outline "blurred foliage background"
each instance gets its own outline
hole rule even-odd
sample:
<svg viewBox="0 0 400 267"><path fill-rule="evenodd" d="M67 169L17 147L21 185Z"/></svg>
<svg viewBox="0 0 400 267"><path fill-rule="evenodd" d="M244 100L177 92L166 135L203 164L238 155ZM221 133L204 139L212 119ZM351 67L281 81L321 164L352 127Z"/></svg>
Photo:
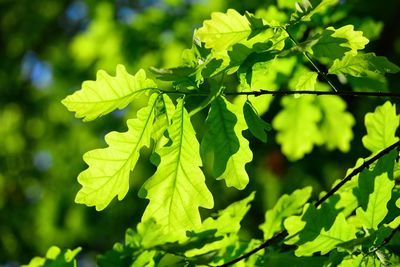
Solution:
<svg viewBox="0 0 400 267"><path fill-rule="evenodd" d="M86 168L81 156L88 150L105 146L103 136L111 130L125 131L125 118L134 115L135 107L112 114L94 122L84 123L76 119L61 105L60 100L80 87L81 81L95 79L96 70L103 69L113 74L117 64L123 63L132 74L140 68L157 67L172 67L179 64L182 50L191 46L193 30L214 11L224 11L231 7L241 12L247 11L267 16L280 14L273 5L287 11L294 7L295 0L240 1L236 0L130 0L103 1L90 0L17 0L0 0L0 266L13 266L19 263L27 263L32 256L44 254L49 246L71 247L83 246L81 260L91 266L93 252L111 249L113 243L122 240L126 228L136 226L147 202L137 197L137 191L154 170L144 157L137 168L141 174L131 180L131 190L122 202L115 201L102 213L74 203L74 197L80 186L76 180L77 175ZM244 235L262 237L255 226L263 221L265 210L274 204L281 194L311 184L317 192L328 189L334 179L341 178L348 167L352 166L357 158L369 155L361 146L361 137L365 134L363 115L385 100L366 98L360 99L348 98L347 102L357 121L354 131L355 137L349 154L317 148L303 159L294 163L288 162L280 152L271 133L267 144L251 143L255 158L249 171L253 180L244 192L227 189L222 182L207 181L216 199L216 208L221 208L257 188L259 193L244 226ZM338 7L337 17L333 20L338 27L352 22L357 30L362 30L371 41L367 49L383 56L400 66L400 28L397 23L400 13L400 2L396 0L377 1L369 0L341 1ZM397 74L378 84L376 90L400 90L400 80ZM276 99L264 119L270 122L280 105ZM193 121L199 125L203 122L206 114L199 114ZM360 84L357 89L369 89ZM216 196L223 190L225 196Z"/></svg>

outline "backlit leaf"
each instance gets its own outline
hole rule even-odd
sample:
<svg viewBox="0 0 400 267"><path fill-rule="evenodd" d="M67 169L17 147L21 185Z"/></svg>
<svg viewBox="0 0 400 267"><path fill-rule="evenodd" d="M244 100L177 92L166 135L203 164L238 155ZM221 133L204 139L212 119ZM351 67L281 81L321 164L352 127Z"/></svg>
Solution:
<svg viewBox="0 0 400 267"><path fill-rule="evenodd" d="M326 144L327 148L330 150L337 148L343 152L348 152L350 148L350 142L353 138L352 126L356 123L351 113L346 111L346 102L337 96L325 96L317 99L323 113L320 129Z"/></svg>
<svg viewBox="0 0 400 267"><path fill-rule="evenodd" d="M160 155L161 161L154 175L146 181L140 192L140 196L149 199L150 201L142 217L142 222L152 218L165 229L166 233L173 232L184 234L186 230L193 229L201 224L201 220L198 207L213 208L213 198L205 183L205 178L200 168L202 162L199 153L199 145L188 114L183 105L183 100L178 98L178 104L172 120L172 124L168 129L168 134L171 141L171 145L159 148L156 152Z"/></svg>
<svg viewBox="0 0 400 267"><path fill-rule="evenodd" d="M369 53L363 54L359 53L355 55L350 54L346 54L342 59L336 59L333 64L329 69L329 73L334 74L346 74L357 77L369 76L371 72L383 74L388 73L397 73L400 69L399 67L392 63L385 57L377 56L373 53Z"/></svg>
<svg viewBox="0 0 400 267"><path fill-rule="evenodd" d="M235 44L245 40L249 37L252 31L251 25L247 17L238 13L235 9L228 9L226 13L216 12L211 13L211 19L204 21L203 26L195 32L195 37L199 39L200 41L205 43L205 48L211 48L215 51L221 51L225 50L229 48Z"/></svg>
<svg viewBox="0 0 400 267"><path fill-rule="evenodd" d="M313 104L315 97L306 95L299 98L287 97L282 98L282 102L283 108L274 119L272 123L274 129L277 130L276 140L282 146L282 151L288 159L294 161L302 158L305 154L310 152L315 144L321 144L323 137L316 124L321 120L321 110Z"/></svg>
<svg viewBox="0 0 400 267"><path fill-rule="evenodd" d="M378 225L382 222L388 211L387 204L391 197L394 184L394 180L389 179L387 172L382 174L374 178L374 185L372 194L369 195L368 205L366 211L361 207L356 210L356 215L363 223L364 227L371 229L378 229Z"/></svg>
<svg viewBox="0 0 400 267"><path fill-rule="evenodd" d="M136 98L142 95L152 89L157 87L153 80L147 78L144 70L139 70L134 77L127 73L125 67L122 65L118 65L116 71L116 76L112 77L102 70L98 71L96 81L84 81L80 90L71 95L66 97L62 102L70 111L76 112L76 117L81 118L85 121L89 121L109 113L116 109L123 109Z"/></svg>
<svg viewBox="0 0 400 267"><path fill-rule="evenodd" d="M335 59L343 57L345 53L349 53L356 54L358 50L362 50L369 41L363 35L362 31L355 31L353 25L347 25L338 29L332 28L334 27L329 27L321 33L316 35L311 38L313 40L318 40L311 48L313 55L317 57L327 57L331 59Z"/></svg>
<svg viewBox="0 0 400 267"><path fill-rule="evenodd" d="M322 207L317 209L307 203L304 208L305 213L301 216L293 216L288 218L284 221L284 225L289 235L284 243L298 246L295 252L295 256L311 256L314 252L319 252L323 255L326 254L332 250L339 244L355 238L355 228L346 222L346 218L343 214L329 208Z"/></svg>
<svg viewBox="0 0 400 267"><path fill-rule="evenodd" d="M306 188L297 190L289 195L286 194L282 195L278 201L272 209L267 211L265 215L265 221L259 228L263 231L264 235L264 240L271 238L275 233L283 229L283 220L288 217L297 213L301 212L303 206L311 196L312 188L307 186Z"/></svg>
<svg viewBox="0 0 400 267"><path fill-rule="evenodd" d="M116 132L112 132L106 135L105 140L109 146L106 148L93 150L86 153L83 158L89 167L78 176L78 180L82 187L77 194L75 201L90 206L96 206L96 210L103 210L116 195L121 201L127 193L129 188L129 178L130 172L135 166L139 158L140 149L144 146L150 147L150 140L154 116L154 112L158 96L157 94L153 94L149 101L148 106L138 111L136 119L131 119L127 121L128 131L123 133Z"/></svg>
<svg viewBox="0 0 400 267"><path fill-rule="evenodd" d="M300 76L295 87L295 90L314 90L318 75L316 72L310 71L309 71Z"/></svg>
<svg viewBox="0 0 400 267"><path fill-rule="evenodd" d="M242 110L229 102L223 97L219 95L212 103L206 122L208 130L202 141L202 152L214 152L214 158L213 173L217 180L224 179L228 187L232 186L238 189L244 189L249 181L248 175L245 169L245 165L252 160L252 153L249 147L249 142L243 136L242 132L247 129Z"/></svg>
<svg viewBox="0 0 400 267"><path fill-rule="evenodd" d="M365 125L367 130L367 134L362 139L363 145L369 150L373 153L377 152L389 146L400 139L396 136L396 131L399 125L400 121L400 116L396 114L396 107L394 103L393 105L388 101L383 105L377 107L373 113L367 113L365 116Z"/></svg>
<svg viewBox="0 0 400 267"><path fill-rule="evenodd" d="M296 8L296 13L292 14L291 19L291 21L296 21L300 20L305 21L310 21L313 16L320 13L324 13L327 9L335 5L340 1L338 0L322 0L320 3L313 8L308 4L302 5L297 4ZM301 3L300 0L299 0L295 3Z"/></svg>

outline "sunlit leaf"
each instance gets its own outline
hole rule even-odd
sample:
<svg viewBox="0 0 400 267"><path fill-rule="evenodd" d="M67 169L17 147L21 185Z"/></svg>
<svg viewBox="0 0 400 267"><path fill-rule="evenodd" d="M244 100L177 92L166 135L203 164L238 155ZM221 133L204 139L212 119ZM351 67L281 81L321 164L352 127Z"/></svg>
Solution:
<svg viewBox="0 0 400 267"><path fill-rule="evenodd" d="M81 251L81 248L79 247L73 250L69 249L63 250L55 246L51 246L48 250L45 257L36 257L32 258L28 265L21 265L21 267L50 267L54 266L61 267L76 267L77 265L76 259L77 254Z"/></svg>
<svg viewBox="0 0 400 267"><path fill-rule="evenodd" d="M381 106L378 106L373 113L367 113L365 116L365 125L367 130L367 134L362 139L363 145L369 150L373 153L377 152L391 145L400 139L396 135L396 131L399 125L400 121L400 117L397 113L395 104L392 105L388 100L387 102Z"/></svg>
<svg viewBox="0 0 400 267"><path fill-rule="evenodd" d="M348 152L350 148L350 142L353 138L353 134L352 127L355 123L354 116L353 118L352 114L346 111L346 102L337 96L325 96L317 99L323 113L322 122L320 128L322 134L326 144L327 148L330 150L337 148L343 152Z"/></svg>
<svg viewBox="0 0 400 267"><path fill-rule="evenodd" d="M165 229L166 232L175 232L184 234L186 230L193 229L201 224L201 220L198 207L213 208L213 198L205 183L205 178L200 168L202 162L199 153L199 145L188 114L183 105L183 100L178 98L178 104L172 120L172 124L168 129L168 134L171 141L171 145L159 148L156 152L160 155L161 161L155 174L145 182L139 196L148 198L150 201L142 217L142 222L152 218Z"/></svg>
<svg viewBox="0 0 400 267"><path fill-rule="evenodd" d="M96 206L96 210L101 210L107 207L107 206L116 195L120 201L124 198L128 191L129 187L129 176L130 172L135 166L139 158L140 149L144 146L150 147L150 140L154 116L154 112L158 95L154 93L150 99L148 105L144 108L138 111L136 119L131 119L127 121L128 131L123 133L116 132L112 132L106 135L105 139L108 146L107 148L91 150L82 156L89 167L78 176L78 180L82 187L76 196L75 202L92 206Z"/></svg>
<svg viewBox="0 0 400 267"><path fill-rule="evenodd" d="M297 3L296 9L296 13L292 14L291 19L291 21L296 21L300 20L305 21L310 21L313 16L317 14L321 14L325 12L329 8L335 5L340 1L338 0L322 0L320 3L313 8L308 3L300 5L300 1L295 2Z"/></svg>
<svg viewBox="0 0 400 267"><path fill-rule="evenodd" d="M282 151L288 159L293 161L302 158L305 154L310 152L315 144L321 144L323 137L316 124L321 120L321 110L313 104L315 97L305 95L300 98L286 97L282 98L283 110L276 116L272 122L273 128L277 131L276 140L280 145L281 143Z"/></svg>
<svg viewBox="0 0 400 267"><path fill-rule="evenodd" d="M307 186L306 188L297 190L289 195L286 194L282 195L278 201L272 209L267 211L265 215L265 221L259 228L263 231L264 235L264 240L271 238L275 233L283 229L283 220L288 217L297 213L301 212L303 206L311 196L312 188Z"/></svg>
<svg viewBox="0 0 400 267"><path fill-rule="evenodd" d="M239 14L236 10L232 9L228 9L226 13L217 12L211 13L211 19L204 21L203 26L195 32L195 37L199 39L200 41L205 43L205 48L211 48L216 51L221 51L225 50L229 48L233 45L242 41L246 40L250 35L253 29L250 22L246 16ZM260 26L261 29L265 26Z"/></svg>
<svg viewBox="0 0 400 267"><path fill-rule="evenodd" d="M229 102L223 97L219 95L212 103L206 122L208 130L202 141L202 153L213 152L214 156L213 175L219 180L223 178L228 186L232 186L238 189L244 189L249 181L248 175L245 169L245 165L252 160L252 153L249 147L249 142L243 136L242 132L247 129L242 110Z"/></svg>
<svg viewBox="0 0 400 267"><path fill-rule="evenodd" d="M249 195L249 196L242 200L233 203L223 210L219 211L216 218L208 217L199 228L194 231L201 232L213 230L216 230L214 236L224 236L228 234L232 234L237 233L240 229L240 223L250 208L250 203L254 198L254 192ZM209 251L222 249L227 244L227 240L225 238L209 244L205 244L203 248L195 249L191 250L185 253L186 256L191 257L195 255L199 255L210 252Z"/></svg>
<svg viewBox="0 0 400 267"><path fill-rule="evenodd" d="M390 180L387 173L384 173L375 177L374 180L373 192L369 196L368 204L366 211L361 207L356 210L356 215L366 228L374 229L378 229L378 225L382 222L388 211L387 204L391 197L392 190L394 185L394 181Z"/></svg>
<svg viewBox="0 0 400 267"><path fill-rule="evenodd" d="M118 64L115 77L110 76L104 71L100 70L97 74L96 81L85 81L82 85L82 89L67 97L61 102L71 111L76 112L76 117L81 118L85 121L89 121L109 113L116 109L123 109L136 98L142 95L152 89L157 87L153 80L147 78L143 69L139 70L134 77L127 73L125 67Z"/></svg>
<svg viewBox="0 0 400 267"><path fill-rule="evenodd" d="M309 71L300 76L295 87L295 90L314 90L318 75L316 72L310 71Z"/></svg>
<svg viewBox="0 0 400 267"><path fill-rule="evenodd" d="M295 256L311 256L314 252L319 252L323 255L328 253L332 250L339 244L355 238L355 229L353 225L348 224L343 214L329 208L324 207L325 205L318 209L312 206L306 204L304 208L305 213L301 216L291 216L284 221L284 225L289 235L285 242L287 244L298 246L295 252Z"/></svg>
<svg viewBox="0 0 400 267"><path fill-rule="evenodd" d="M355 31L353 25L347 25L337 29L329 27L322 32L311 38L311 40L318 40L311 48L312 53L316 57L327 57L331 59L335 59L343 57L345 53L349 53L356 54L358 50L362 50L369 41L363 35L362 31Z"/></svg>
<svg viewBox="0 0 400 267"><path fill-rule="evenodd" d="M383 74L388 73L397 73L400 69L399 67L392 63L385 57L377 56L373 53L369 53L363 54L359 53L355 55L350 54L346 54L342 59L336 59L333 64L329 69L329 73L334 74L346 74L357 77L369 76L371 72Z"/></svg>

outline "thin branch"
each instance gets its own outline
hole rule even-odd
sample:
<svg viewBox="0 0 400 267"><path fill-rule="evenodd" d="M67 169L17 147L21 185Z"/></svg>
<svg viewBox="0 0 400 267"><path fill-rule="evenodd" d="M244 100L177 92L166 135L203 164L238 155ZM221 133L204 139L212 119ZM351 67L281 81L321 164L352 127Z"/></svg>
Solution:
<svg viewBox="0 0 400 267"><path fill-rule="evenodd" d="M400 98L400 93L388 92L383 92L379 91L375 92L363 91L356 92L352 91L337 91L339 92L325 91L303 90L295 91L281 90L279 91L267 90L262 89L258 91L252 91L248 92L244 91L238 92L224 92L223 95L236 96L244 95L245 96L250 96L271 95L276 96L299 95L315 95L319 96L330 95L342 96L357 97L383 97ZM201 97L208 96L210 93L187 92L175 91L157 90L166 94L176 94L190 96L197 96Z"/></svg>
<svg viewBox="0 0 400 267"><path fill-rule="evenodd" d="M400 145L400 140L382 150L377 154L373 157L366 161L360 166L356 168L348 175L343 179L333 188L313 205L317 208L336 192L347 182L367 168L373 163L394 149ZM230 266L242 260L247 258L261 250L267 248L268 246L281 239L284 239L288 234L287 230L282 230L284 231L279 232L269 239L265 241L260 245L252 250L244 254L239 257L221 265L216 267L225 267ZM383 241L380 247L388 243L394 236L396 232L400 230L400 225L392 233L392 234Z"/></svg>
<svg viewBox="0 0 400 267"><path fill-rule="evenodd" d="M335 92L339 92L338 91L330 79L328 78L326 73L320 70L320 69L317 65L311 58L309 54L305 51L304 50L303 54L315 69L318 72L319 76L320 74L324 79L331 87ZM298 45L298 43L293 37L290 33L287 28L282 27L283 31L284 29L288 35L289 39L296 45Z"/></svg>
<svg viewBox="0 0 400 267"><path fill-rule="evenodd" d="M356 175L360 173L370 165L374 162L382 157L400 145L400 139L399 141L382 150L377 154L373 157L368 160L364 161L364 163L358 167L354 169L353 170L352 172L343 179L325 195L315 203L315 207L319 206L331 196L341 188L344 184L350 180Z"/></svg>
<svg viewBox="0 0 400 267"><path fill-rule="evenodd" d="M232 265L244 259L249 257L254 254L260 250L265 248L277 241L286 237L288 233L287 232L286 230L279 232L276 234L271 238L267 240L259 246L248 252L235 259L232 260L224 264L217 266L218 267L224 267Z"/></svg>
<svg viewBox="0 0 400 267"><path fill-rule="evenodd" d="M356 97L364 96L377 97L400 97L400 93L386 92L379 92L381 91L376 92L362 91L358 92L350 91L340 91L336 92L328 91L314 91L310 90L288 91L284 90L280 91L264 90L261 89L260 91L244 92L239 92L225 93L225 95L252 95L256 96L265 95L283 96L290 95L315 95L319 96L328 95L347 96Z"/></svg>

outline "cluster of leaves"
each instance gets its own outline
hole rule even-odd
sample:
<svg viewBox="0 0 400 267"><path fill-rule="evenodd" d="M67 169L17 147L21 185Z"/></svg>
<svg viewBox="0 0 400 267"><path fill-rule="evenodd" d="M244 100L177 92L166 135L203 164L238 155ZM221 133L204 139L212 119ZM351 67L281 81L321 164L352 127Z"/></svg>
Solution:
<svg viewBox="0 0 400 267"><path fill-rule="evenodd" d="M349 173L354 173L345 183L338 182L327 198L311 206L312 187L295 190L291 195L283 195L272 209L267 211L265 221L260 227L264 234L264 241L255 239L245 242L239 240L240 223L248 210L255 193L229 206L215 215L202 220L198 207L212 209L214 204L213 196L206 184L202 165L210 165L213 178L225 181L226 185L242 191L250 180L245 168L254 158L243 132L247 130L263 142L267 141L266 131L273 129L277 132L276 139L287 158L293 161L303 158L316 145L325 145L328 150L338 149L344 152L349 151L355 119L346 109L346 103L338 96L301 95L301 91L337 91L330 78L335 74L344 83L356 83L366 78L383 79L383 74L399 72L399 68L385 58L362 52L369 39L351 25L340 27L307 27L314 17L323 16L337 4L337 0L325 0L315 3L304 0L296 5L296 11L288 17L282 13L280 17L258 16L248 13L242 15L230 8L226 13L216 12L195 31L192 48L183 51L181 67L166 69L151 69L158 78L150 79L143 69L131 76L122 65L118 65L115 77L99 70L96 80L83 82L81 89L63 100L64 105L85 121L90 121L118 109L123 109L134 100L146 98L148 104L139 110L136 117L127 121L128 132L110 132L105 138L108 147L89 151L83 157L89 167L79 175L78 181L82 186L75 201L103 211L115 197L122 201L129 189L129 180L144 147L152 149L150 160L158 169L142 186L138 196L148 199L149 203L136 230L128 229L124 244L117 243L113 249L98 258L99 266L177 266L233 264L241 255L247 255L238 264L250 266L310 264L314 266L331 265L351 266L374 263L400 262L395 252L400 248L392 241L400 223L399 187L395 184L399 169L396 148L399 139L395 136L399 123L395 105L387 102L365 117L367 132L362 144L373 154L370 159L360 159ZM281 97L282 109L272 121L272 127L260 118L268 110L273 94L279 94L284 87L294 95ZM190 118L202 110L209 112L205 124L206 131L199 142ZM269 244L279 236L286 246ZM172 83L172 89L163 89L161 81ZM321 65L327 68L327 73L321 70Z"/></svg>

